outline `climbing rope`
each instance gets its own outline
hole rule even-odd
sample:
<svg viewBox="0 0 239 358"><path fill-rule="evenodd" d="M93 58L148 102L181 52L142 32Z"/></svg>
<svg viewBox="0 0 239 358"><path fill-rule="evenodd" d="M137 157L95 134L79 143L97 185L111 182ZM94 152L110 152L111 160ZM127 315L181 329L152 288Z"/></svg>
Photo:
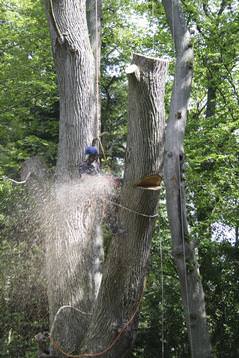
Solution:
<svg viewBox="0 0 239 358"><path fill-rule="evenodd" d="M79 309L69 305L65 305L60 307L55 315L52 325L51 332L54 330L54 327L58 317L61 312L65 309L72 309L77 312L83 315L91 316L92 314L90 313L79 310ZM51 333L50 334L51 336Z"/></svg>
<svg viewBox="0 0 239 358"><path fill-rule="evenodd" d="M164 350L165 352L164 345L164 283L163 264L163 254L162 235L160 238L160 222L159 225L159 235L160 241L159 239L160 245L160 268L161 274L160 272L161 280L161 348L162 358L164 358Z"/></svg>
<svg viewBox="0 0 239 358"><path fill-rule="evenodd" d="M7 180L13 182L13 183L18 185L21 184L26 184L26 183L30 177L31 176L31 172L29 172L26 177L25 180L21 181L17 181L6 176L2 176L2 180L5 180L3 181Z"/></svg>
<svg viewBox="0 0 239 358"><path fill-rule="evenodd" d="M129 208L125 206L110 200L105 199L105 201L106 201L116 206L121 208L134 214L140 216L148 218L155 218L159 215L157 214L150 215L139 212Z"/></svg>
<svg viewBox="0 0 239 358"><path fill-rule="evenodd" d="M183 194L181 184L181 174L182 176L181 170L180 157L178 154L177 163L178 173L179 193L180 211L181 231L182 243L183 255L184 277L185 288L186 298L186 307L188 318L188 330L189 340L191 351L191 357L194 358L193 355L193 343L190 318L189 298L188 285L187 276L186 255L185 236L184 217ZM175 19L174 8L175 4L175 0L172 0L172 25L173 41L175 41L175 27L174 23ZM175 118L177 125L177 147L179 153L179 121L180 119ZM177 83L176 70L175 71L175 91L176 89ZM176 104L176 109L177 107L177 97L175 98ZM175 50L175 58L176 56L176 48Z"/></svg>
<svg viewBox="0 0 239 358"><path fill-rule="evenodd" d="M113 205L121 208L136 215L152 219L157 217L159 215L157 214L151 214L153 215L143 213L129 208L123 205L111 200L104 199L104 201L105 201ZM26 184L28 180L30 177L31 173L29 173L24 181L17 181L13 179L9 178L5 176L2 177L3 180L8 180L16 184Z"/></svg>
<svg viewBox="0 0 239 358"><path fill-rule="evenodd" d="M99 357L108 352L113 348L123 334L131 324L134 320L138 312L144 292L144 284L143 286L142 291L138 301L136 301L136 304L132 315L115 337L114 337L110 343L104 350L97 352L84 352L76 355L65 351L64 350L61 346L59 342L53 339L52 336L49 337L52 345L56 350L68 358L73 358L94 357Z"/></svg>
<svg viewBox="0 0 239 358"><path fill-rule="evenodd" d="M101 140L101 136L99 136L99 142L100 146L104 159L105 161L106 159L106 157L103 145Z"/></svg>

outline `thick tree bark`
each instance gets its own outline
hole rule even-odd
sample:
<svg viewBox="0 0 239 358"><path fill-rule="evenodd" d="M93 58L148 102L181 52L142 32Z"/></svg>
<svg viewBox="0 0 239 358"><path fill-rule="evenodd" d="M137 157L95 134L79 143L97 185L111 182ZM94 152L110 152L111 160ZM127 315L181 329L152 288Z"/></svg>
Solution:
<svg viewBox="0 0 239 358"><path fill-rule="evenodd" d="M59 141L57 171L57 176L62 180L63 177L71 175L78 175L78 167L79 163L83 158L83 149L92 142L93 138L97 137L98 133L98 123L96 123L95 63L94 55L90 43L86 18L86 2L82 0L78 1L62 0L57 1L53 0L47 0L46 4L52 42L53 57L54 57L57 75L60 101L60 120Z"/></svg>
<svg viewBox="0 0 239 358"><path fill-rule="evenodd" d="M177 58L176 63L176 71L170 109L170 113L166 131L164 172L165 178L168 215L169 219L172 238L173 250L173 255L180 281L183 302L189 337L192 357L197 358L204 358L212 356L206 317L204 294L197 261L194 248L190 238L186 216L184 186L182 174L184 160L183 143L186 121L188 104L191 88L193 60L193 52L190 37L178 0L163 0L163 3L171 30L176 49Z"/></svg>
<svg viewBox="0 0 239 358"><path fill-rule="evenodd" d="M130 348L134 339L134 330L137 325L137 315L142 294L146 272L154 221L157 208L159 193L155 191L141 189L133 185L140 179L153 174L161 178L163 167L164 133L164 108L163 104L165 79L167 70L167 62L159 59L146 58L139 55L134 55L133 65L129 67L129 113L127 147L125 176L120 201L120 206L118 216L118 231L112 241L104 268L102 282L89 329L83 345L82 350L97 352L101 351L106 352L101 357L121 358L125 356Z"/></svg>
<svg viewBox="0 0 239 358"><path fill-rule="evenodd" d="M93 138L98 137L99 125L99 115L97 114L98 76L99 59L96 54L100 46L100 39L93 41L94 27L91 20L95 13L94 9L88 12L88 25L86 14L86 1L80 0L45 0L52 42L53 57L55 62L60 100L60 120L57 168L56 174L57 182L44 203L43 222L43 228L46 238L46 263L48 282L48 293L51 328L51 338L62 343L67 352L74 350L78 341L80 341L87 328L93 304L97 295L100 282L100 268L103 258L102 249L103 245L99 225L102 213L102 205L101 198L108 189L90 180L86 183L77 181L79 174L79 164L83 158L85 147L92 143ZM55 353L60 357L60 352Z"/></svg>
<svg viewBox="0 0 239 358"><path fill-rule="evenodd" d="M98 187L85 189L81 196L81 183L71 182L69 187L66 178L77 176L77 166L82 156L83 148L97 136L96 116L95 69L94 55L90 45L86 20L86 1L51 0L46 3L52 40L53 54L56 64L60 98L60 131L57 170L58 180L48 201L45 213L44 229L46 233L46 242L49 304L52 324L51 337L53 348L53 356L62 357L61 347L67 354L82 351L105 352L102 357L117 357L122 358L131 347L134 336L134 329L137 325L137 317L146 271L153 226L158 200L158 192L146 190L134 185L146 177L153 175L158 184L162 176L163 165L164 119L163 99L167 62L134 55L135 67L131 67L129 74L129 128L125 178L120 201L118 220L118 231L114 238L104 266L104 278L96 301L97 291L93 278L95 271L95 248L100 246L95 240L95 229L100 214L98 204L101 194ZM88 200L94 190L95 200Z"/></svg>

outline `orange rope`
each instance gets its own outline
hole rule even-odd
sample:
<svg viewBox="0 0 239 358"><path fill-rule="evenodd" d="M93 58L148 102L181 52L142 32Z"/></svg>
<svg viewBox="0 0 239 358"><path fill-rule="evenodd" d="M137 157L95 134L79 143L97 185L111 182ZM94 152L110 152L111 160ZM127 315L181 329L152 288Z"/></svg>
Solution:
<svg viewBox="0 0 239 358"><path fill-rule="evenodd" d="M73 358L92 357L98 357L110 351L114 346L120 338L125 331L133 321L137 313L143 296L144 290L144 285L142 291L142 292L135 309L133 314L120 331L112 341L103 351L97 352L86 352L76 355L69 353L65 352L62 348L59 342L55 341L50 335L50 340L52 344L52 345L56 350L64 355L69 358Z"/></svg>

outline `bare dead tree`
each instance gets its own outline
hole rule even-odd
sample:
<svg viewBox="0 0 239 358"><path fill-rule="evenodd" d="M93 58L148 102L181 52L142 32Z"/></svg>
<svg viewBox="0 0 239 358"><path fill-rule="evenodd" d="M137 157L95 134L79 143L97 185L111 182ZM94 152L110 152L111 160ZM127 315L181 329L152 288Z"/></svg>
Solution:
<svg viewBox="0 0 239 358"><path fill-rule="evenodd" d="M195 249L189 233L186 212L183 174L184 156L184 149L183 144L187 115L188 103L190 95L193 71L193 50L189 32L178 0L163 0L163 4L174 41L176 52L176 66L173 90L171 99L170 112L166 130L164 171L166 188L167 208L171 231L173 250L173 255L180 281L184 309L190 344L192 357L196 358L211 357L211 346L209 336L206 316L204 292L203 290Z"/></svg>

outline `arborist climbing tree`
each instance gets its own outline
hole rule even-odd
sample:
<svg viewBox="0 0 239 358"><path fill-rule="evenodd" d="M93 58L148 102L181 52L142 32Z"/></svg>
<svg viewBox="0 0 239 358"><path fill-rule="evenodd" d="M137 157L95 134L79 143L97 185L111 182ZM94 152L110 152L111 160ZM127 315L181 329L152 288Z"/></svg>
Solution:
<svg viewBox="0 0 239 358"><path fill-rule="evenodd" d="M87 146L85 150L86 159L80 164L79 169L80 175L86 174L89 175L95 175L99 174L100 170L99 161L98 162L99 156L99 154L97 148L94 146Z"/></svg>

